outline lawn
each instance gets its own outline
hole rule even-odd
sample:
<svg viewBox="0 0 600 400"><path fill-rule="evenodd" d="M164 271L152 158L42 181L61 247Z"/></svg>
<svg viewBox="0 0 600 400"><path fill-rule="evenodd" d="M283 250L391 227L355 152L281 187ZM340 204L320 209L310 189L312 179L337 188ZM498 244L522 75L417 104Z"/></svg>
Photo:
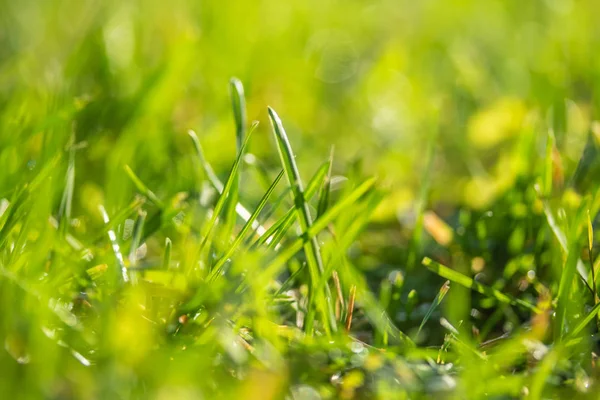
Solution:
<svg viewBox="0 0 600 400"><path fill-rule="evenodd" d="M595 398L599 386L600 254L600 34L596 20L600 7L595 0L474 1L317 0L140 1L0 1L0 393L4 399L421 399Z"/></svg>

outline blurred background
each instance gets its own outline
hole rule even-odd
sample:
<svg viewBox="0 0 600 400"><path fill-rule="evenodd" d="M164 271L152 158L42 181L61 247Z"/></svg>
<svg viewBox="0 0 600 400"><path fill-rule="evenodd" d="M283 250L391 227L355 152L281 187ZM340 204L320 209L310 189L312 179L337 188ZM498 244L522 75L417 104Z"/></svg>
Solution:
<svg viewBox="0 0 600 400"><path fill-rule="evenodd" d="M565 231L572 216L600 173L598 157L600 94L600 3L596 0L376 0L78 1L0 0L0 216L6 211L8 200L52 159L76 141L72 233L80 240L98 245L101 260L114 263L97 205L105 205L109 215L125 218L137 191L122 167L127 164L160 199L177 199L177 193L202 193L202 175L187 130L195 129L217 174L224 179L235 157L236 141L228 89L229 78L238 77L245 86L249 121L260 121L249 150L272 177L280 167L267 115L267 104L277 110L287 130L305 181L335 149L333 172L356 181L375 174L387 195L376 211L367 230L347 252L397 327L414 335L445 280L422 268L414 268L426 254L496 289L535 303L557 289L564 256L548 227L541 198L557 208L557 222ZM61 288L64 282L95 264L66 261L43 281L55 245L47 221L60 208L67 165L65 160L35 194L36 208L24 209L32 234L18 240L43 242L29 249L29 281ZM528 320L530 313L497 306L494 300L454 285L442 313L453 323L472 319L473 336L482 340L510 332ZM117 356L130 350L148 382L160 381L167 357L145 358L144 352L165 336L141 330L136 300L123 309L133 311L114 320L123 336L97 347L112 349ZM160 259L166 234L173 239L175 257L185 258L195 249L184 234L169 227L148 240L148 259ZM0 291L4 304L17 305L4 315L0 331L28 330L30 320L12 291ZM60 375L66 367L46 352L46 342L38 341L44 362L26 375L32 384L51 375L45 361ZM240 198L251 209L265 189L246 169ZM210 369L220 350L208 354L202 347L204 358L191 358L178 369L197 384L198 363ZM419 335L419 344L440 346L446 331L437 326L441 313L435 312L433 325ZM96 377L84 372L72 379L82 391ZM20 370L13 368L5 380L21 391ZM115 375L128 382L137 379L115 362ZM355 331L370 332L360 304L355 319L366 323ZM107 372L106 390L120 387ZM485 383L474 373L464 386ZM98 317L99 325L109 333L111 325ZM260 378L247 380L258 383L257 398L263 393ZM298 359L304 362L308 353L300 349Z"/></svg>
<svg viewBox="0 0 600 400"><path fill-rule="evenodd" d="M169 179L175 187L186 188L195 182L187 129L196 129L212 162L221 173L228 169L234 156L235 144L227 85L229 77L236 76L245 84L249 119L262 122L250 150L268 163L276 162L265 106L270 105L280 112L303 168L310 174L335 145L337 172L345 170L348 164L360 159L365 173L378 174L393 190L379 217L392 220L399 209L410 208L420 184L429 134L436 134L431 201L483 208L512 183L520 167L512 155L524 128L543 135L551 124L568 168L578 162L600 99L595 94L600 84L600 35L595 18L600 8L596 0L482 1L336 1L332 0L248 1L105 1L101 2L24 0L0 2L0 160L5 168L0 179L5 190L19 171L44 156L44 149L67 141L72 132L87 145L78 161L85 164L76 180L90 192L102 191L113 208L125 204L131 196L121 179L123 163L131 165L153 188L159 180Z"/></svg>

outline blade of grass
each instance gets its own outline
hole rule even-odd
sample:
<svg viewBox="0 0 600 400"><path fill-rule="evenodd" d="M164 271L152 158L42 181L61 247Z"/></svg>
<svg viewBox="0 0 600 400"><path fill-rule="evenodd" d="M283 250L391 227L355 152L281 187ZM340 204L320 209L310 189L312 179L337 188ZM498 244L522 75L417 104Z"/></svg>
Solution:
<svg viewBox="0 0 600 400"><path fill-rule="evenodd" d="M204 171L208 179L211 184L219 194L223 194L224 186L215 173L212 167L205 158L203 150L199 140L195 132L189 129L188 134L192 140L197 156ZM235 208L238 215L245 221L246 221L250 218L251 214L243 205L238 202ZM255 222L253 229L260 235L264 234L266 230L263 226Z"/></svg>
<svg viewBox="0 0 600 400"><path fill-rule="evenodd" d="M246 104L243 85L239 79L235 78L231 78L229 84L229 90L236 129L236 142L238 150L242 147L246 131L247 122L246 111Z"/></svg>
<svg viewBox="0 0 600 400"><path fill-rule="evenodd" d="M350 292L348 302L348 310L345 325L346 332L350 332L351 327L352 323L354 307L356 295L356 285L353 285L350 290Z"/></svg>
<svg viewBox="0 0 600 400"><path fill-rule="evenodd" d="M556 139L553 130L549 129L547 133L547 137L545 153L545 157L543 182L544 198L548 198L552 195L553 181L553 154L555 150L556 146Z"/></svg>
<svg viewBox="0 0 600 400"><path fill-rule="evenodd" d="M333 274L335 268L343 266L347 257L347 251L350 246L355 243L358 236L363 230L369 222L371 216L382 199L382 193L373 189L364 200L359 203L354 205L353 210L354 217L350 225L342 231L340 235L333 235L331 244L335 247L329 249L329 256L326 263L325 271L320 277L316 288L317 292L322 291L328 284L329 279ZM378 328L385 324L385 329L378 331L384 335L390 332L387 326L390 318L386 318L381 320L379 324L375 324ZM347 281L349 285L356 284L356 280ZM373 297L370 294L363 296L366 299ZM365 289L360 292L364 293Z"/></svg>
<svg viewBox="0 0 600 400"><path fill-rule="evenodd" d="M557 328L554 332L562 338L566 333L570 321L572 317L569 312L570 307L574 305L571 295L573 295L574 279L577 274L577 265L580 261L579 256L579 232L585 221L585 210L587 210L587 205L585 204L578 210L577 214L571 224L569 235L569 247L567 251L567 257L561 275L557 297L556 323ZM554 337L558 340L558 336Z"/></svg>
<svg viewBox="0 0 600 400"><path fill-rule="evenodd" d="M590 322L597 316L600 311L600 303L597 303L584 318L580 321L578 323L572 331L570 331L564 341L570 340L574 338L581 333Z"/></svg>
<svg viewBox="0 0 600 400"><path fill-rule="evenodd" d="M165 207L164 203L158 198L154 192L149 189L133 171L127 164L124 167L125 172L134 184L137 190L159 209L164 209Z"/></svg>
<svg viewBox="0 0 600 400"><path fill-rule="evenodd" d="M590 210L588 208L587 213L587 220L588 242L588 254L590 271L590 275L588 278L591 283L593 295L594 304L599 302L597 291L597 282L595 273L594 262L593 246L594 240L594 232L592 223L592 219L590 214Z"/></svg>
<svg viewBox="0 0 600 400"><path fill-rule="evenodd" d="M531 311L537 314L541 312L537 307L527 302L509 295L501 292L488 286L475 281L471 278L464 275L426 257L425 257L422 262L428 269L441 277L473 290L479 293L495 299L503 303L514 305L518 305Z"/></svg>
<svg viewBox="0 0 600 400"><path fill-rule="evenodd" d="M409 251L407 261L407 267L410 269L415 268L422 251L421 246L424 218L424 214L430 189L432 169L435 152L435 148L438 131L436 126L431 134L430 132L425 157L425 167L422 173L420 188L418 196L415 203L415 211L416 220L415 225L409 246Z"/></svg>
<svg viewBox="0 0 600 400"><path fill-rule="evenodd" d="M352 221L351 225L346 228L340 237L335 236L333 240L338 246L332 253L327 261L325 270L318 283L317 289L322 291L327 283L329 278L333 273L335 267L339 265L352 243L355 243L358 236L367 225L371 216L383 198L382 193L373 190L362 203L356 204L354 208L356 216Z"/></svg>
<svg viewBox="0 0 600 400"><path fill-rule="evenodd" d="M332 276L336 290L337 297L336 306L336 317L339 321L345 310L345 303L344 299L340 280L339 275L335 269L332 273Z"/></svg>
<svg viewBox="0 0 600 400"><path fill-rule="evenodd" d="M139 211L138 217L135 223L132 236L130 250L128 258L131 266L135 266L137 263L137 250L141 244L141 240L145 221L147 214L145 211Z"/></svg>
<svg viewBox="0 0 600 400"><path fill-rule="evenodd" d="M279 152L280 158L290 185L292 189L294 203L297 210L298 221L301 229L304 235L309 230L313 223L308 204L306 200L303 185L292 148L282 123L278 115L273 109L269 107L268 111ZM310 273L311 281L309 288L309 304L315 301L315 296L319 296L319 293L313 293L316 287L316 282L320 275L324 274L324 268L316 236L306 242L304 246ZM337 332L337 327L332 298L329 286L326 286L324 294L327 306L327 310L322 310L324 323L333 332ZM311 314L313 310L309 307L307 318L305 326L306 331L312 334L313 322Z"/></svg>
<svg viewBox="0 0 600 400"><path fill-rule="evenodd" d="M247 123L246 116L245 102L243 86L240 80L232 78L229 85L232 108L232 112L234 117L236 134L236 145L238 154L242 151ZM238 203L239 193L239 179L244 163L241 162L239 168L240 170L235 178L230 190L225 207L224 214L223 229L219 232L222 242L227 243L232 233L236 223L236 207Z"/></svg>
<svg viewBox="0 0 600 400"><path fill-rule="evenodd" d="M199 252L203 249L210 237L212 231L216 224L218 218L223 210L230 191L238 176L240 166L245 150L247 147L253 131L250 131L245 140L231 169L222 191L214 207L212 215L207 224L203 227L202 238L202 242L200 243Z"/></svg>
<svg viewBox="0 0 600 400"><path fill-rule="evenodd" d="M274 297L275 297L279 296L289 288L292 283L299 275L303 270L303 269L300 265L281 285L278 290L277 290L273 296Z"/></svg>
<svg viewBox="0 0 600 400"><path fill-rule="evenodd" d="M257 240L253 245L260 245L273 243L273 246L277 246L279 242L274 237L272 241L270 237L277 233L285 233L293 221L295 216L295 207L286 212L286 214L278 220L265 232ZM306 187L305 194L307 201L311 199L316 193L323 180L326 175L329 168L328 163L323 163L311 179Z"/></svg>
<svg viewBox="0 0 600 400"><path fill-rule="evenodd" d="M334 152L334 148L332 147L330 155L329 168L319 194L319 199L317 211L317 218L324 214L329 206L330 199L331 185L331 173L332 169Z"/></svg>
<svg viewBox="0 0 600 400"><path fill-rule="evenodd" d="M375 182L375 178L371 178L364 182L349 195L334 205L320 218L315 222L303 236L298 238L292 243L284 249L264 268L263 273L267 276L274 276L285 263L294 256L297 252L301 250L305 241L309 240L322 230L341 213L356 202L356 201L372 188Z"/></svg>
<svg viewBox="0 0 600 400"><path fill-rule="evenodd" d="M417 332L416 337L418 337L422 329L430 318L436 308L440 305L450 288L450 281L448 280L443 284L431 305L425 315L421 323Z"/></svg>
<svg viewBox="0 0 600 400"><path fill-rule="evenodd" d="M33 179L19 190L13 193L13 198L10 202L8 207L3 214L0 220L0 248L3 248L6 240L9 234L15 226L23 212L23 208L29 199L31 194L35 192L39 188L40 184L48 178L55 169L61 158L61 154L60 153L47 162Z"/></svg>
<svg viewBox="0 0 600 400"><path fill-rule="evenodd" d="M569 248L568 248L567 237L558 224L547 200L542 200L543 208L548 224L551 230L558 241L562 249L568 257ZM579 273L581 279L587 286L590 291L592 291L592 289L588 282L587 271L585 270L585 266L579 258L577 261L577 270ZM539 186L536 186L536 190L541 198L543 198L540 190Z"/></svg>
<svg viewBox="0 0 600 400"><path fill-rule="evenodd" d="M136 268L138 259L137 251L140 246L142 240L144 225L146 219L147 213L141 209L138 214L138 218L136 219L133 231L130 248L129 255L129 264L131 268ZM132 284L137 284L138 275L136 271L132 269L131 274L131 280Z"/></svg>
<svg viewBox="0 0 600 400"><path fill-rule="evenodd" d="M215 280L219 275L224 265L242 242L245 236L251 229L253 223L258 217L260 213L266 205L275 188L283 176L284 172L282 170L275 179L270 187L262 198L249 219L240 231L234 241L229 247L225 253L215 265L212 270L208 280Z"/></svg>
<svg viewBox="0 0 600 400"><path fill-rule="evenodd" d="M61 201L58 218L59 224L59 230L63 236L66 234L68 226L71 220L72 204L74 186L75 172L75 149L74 145L75 139L74 134L71 138L69 145L69 156L65 181L65 187Z"/></svg>
<svg viewBox="0 0 600 400"><path fill-rule="evenodd" d="M377 331L386 333L388 337L392 338L404 346L414 348L414 343L406 334L396 327L394 323L387 313L383 308L376 297L371 292L362 271L351 263L347 256L344 256L342 265L344 268L340 269L340 275L344 277L345 285L356 285L360 295L362 308L366 316Z"/></svg>
<svg viewBox="0 0 600 400"><path fill-rule="evenodd" d="M163 255L162 269L167 270L170 268L171 262L172 242L168 236L165 240L165 249Z"/></svg>
<svg viewBox="0 0 600 400"><path fill-rule="evenodd" d="M121 253L116 234L114 230L110 229L108 232L108 236L111 244L112 249L116 259L118 266L120 270L122 282L126 283L130 281L129 280L128 272L126 268L123 256ZM110 223L110 219L104 207L100 204L99 209L102 215L104 223L106 224Z"/></svg>
<svg viewBox="0 0 600 400"><path fill-rule="evenodd" d="M129 205L125 207L114 215L111 219L109 223L103 226L98 235L94 236L92 243L98 242L103 239L110 229L114 229L119 224L123 223L127 218L138 210L145 203L145 199L141 196L137 196Z"/></svg>

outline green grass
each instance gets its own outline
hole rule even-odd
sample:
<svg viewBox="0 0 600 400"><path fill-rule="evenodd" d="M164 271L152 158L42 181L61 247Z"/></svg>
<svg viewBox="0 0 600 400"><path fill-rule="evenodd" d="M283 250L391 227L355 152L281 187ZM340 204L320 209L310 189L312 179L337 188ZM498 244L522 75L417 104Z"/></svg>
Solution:
<svg viewBox="0 0 600 400"><path fill-rule="evenodd" d="M592 0L416 2L402 1L349 2L305 0L213 3L178 0L168 4L148 2L0 2L0 392L5 398L32 399L231 399L593 398L598 391L600 318L598 237L600 141L597 6Z"/></svg>
<svg viewBox="0 0 600 400"><path fill-rule="evenodd" d="M223 184L208 162L196 133L189 132L198 163L189 164L208 180L200 192L162 193L160 187L153 189L124 164L124 182L131 181L131 198L110 214L101 201L84 217L74 218L73 202L82 192L76 181L78 143L71 140L13 189L2 216L2 272L4 367L3 391L31 397L113 397L245 396L248 391L268 392L270 397L316 395L335 397L464 396L475 399L485 395L512 397L529 393L530 397L586 392L593 381L593 332L600 307L591 296L594 275L585 273L576 281L577 264L587 272L591 264L579 261L580 248L587 239L588 256L593 253L593 218L600 203L597 193L557 203L561 217L555 217L549 197L535 190L535 172L529 184L514 187L485 213L463 208L452 241L435 246L414 235L406 252L409 266L403 276L373 281L378 272L358 269L361 259L352 248L377 231L369 227L374 212L386 196L373 178L354 183L352 175L341 189L333 190L330 160L322 165L304 189L294 153L279 116L268 108L282 169L254 207L243 206L245 183L241 170L252 135L240 135L242 84L235 80L234 113L240 147ZM513 247L503 270L487 271L494 247L509 244ZM419 276L434 283L448 278L428 305L428 291L411 287ZM423 263L433 274L410 267L410 259L427 251L434 257L456 264L454 269L425 256ZM435 239L442 226L426 223L420 206L421 229ZM534 162L542 166L539 178L546 181L549 151ZM519 240L507 236L507 227L527 230ZM529 211L512 216L515 204L521 204ZM278 187L285 174L290 188ZM477 274L471 278L469 258ZM376 255L377 248L362 250ZM493 238L498 244L481 244ZM18 382L29 382L25 390Z"/></svg>

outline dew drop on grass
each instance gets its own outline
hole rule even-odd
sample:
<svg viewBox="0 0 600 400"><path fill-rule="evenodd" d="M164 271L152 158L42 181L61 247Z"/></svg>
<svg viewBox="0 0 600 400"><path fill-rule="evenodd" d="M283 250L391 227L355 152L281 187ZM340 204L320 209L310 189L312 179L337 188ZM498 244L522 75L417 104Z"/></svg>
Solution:
<svg viewBox="0 0 600 400"><path fill-rule="evenodd" d="M359 342L353 342L350 344L350 348L352 352L358 354L362 352L363 352L364 348L363 344Z"/></svg>

